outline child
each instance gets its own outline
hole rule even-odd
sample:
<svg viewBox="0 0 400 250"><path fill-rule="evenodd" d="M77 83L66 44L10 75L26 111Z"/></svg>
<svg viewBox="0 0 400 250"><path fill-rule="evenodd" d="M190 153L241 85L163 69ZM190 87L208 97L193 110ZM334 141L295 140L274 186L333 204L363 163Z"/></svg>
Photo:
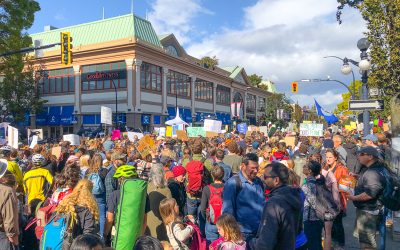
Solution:
<svg viewBox="0 0 400 250"><path fill-rule="evenodd" d="M222 214L218 219L216 224L219 234L222 236L210 245L210 249L215 250L213 249L230 250L246 250L246 242L243 240L239 225L233 216L229 214Z"/></svg>
<svg viewBox="0 0 400 250"><path fill-rule="evenodd" d="M164 198L160 203L159 210L163 221L166 227L167 234L170 242L174 250L186 250L190 249L190 241L192 236L194 232L194 228L191 226L184 223L180 221L179 216L179 206L174 198Z"/></svg>

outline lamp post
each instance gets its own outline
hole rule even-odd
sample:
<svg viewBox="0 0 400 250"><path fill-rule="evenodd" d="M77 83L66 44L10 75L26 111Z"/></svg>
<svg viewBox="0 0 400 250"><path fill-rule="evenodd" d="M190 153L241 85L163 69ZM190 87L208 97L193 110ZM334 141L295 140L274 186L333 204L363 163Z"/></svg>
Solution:
<svg viewBox="0 0 400 250"><path fill-rule="evenodd" d="M334 79L326 78L328 79L303 79L299 81L302 82L311 82L309 83L314 82L335 82L339 83L345 87L346 87L350 94L351 94L353 101L355 98L355 93L350 89L348 85L347 85L341 81Z"/></svg>
<svg viewBox="0 0 400 250"><path fill-rule="evenodd" d="M343 59L337 56L326 56L323 58L336 58L342 61L343 63L341 70L341 72L345 75L352 74L353 82L353 90L352 99L355 100L355 87L356 89L355 77L354 72L349 64L349 61L354 61L345 57Z"/></svg>
<svg viewBox="0 0 400 250"><path fill-rule="evenodd" d="M116 115L116 128L118 128L119 127L118 122L118 103L117 99L118 101L117 89L115 84L113 80L114 79L110 79L113 85L113 86L115 93L115 99Z"/></svg>

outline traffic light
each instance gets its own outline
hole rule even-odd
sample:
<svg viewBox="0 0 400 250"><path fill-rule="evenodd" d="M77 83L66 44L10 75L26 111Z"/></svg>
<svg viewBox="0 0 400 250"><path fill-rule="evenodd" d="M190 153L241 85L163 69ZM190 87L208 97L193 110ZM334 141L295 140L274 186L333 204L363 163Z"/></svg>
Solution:
<svg viewBox="0 0 400 250"><path fill-rule="evenodd" d="M61 32L61 63L67 66L69 66L72 62L72 54L71 49L73 48L72 43L72 37L70 36L70 32Z"/></svg>
<svg viewBox="0 0 400 250"><path fill-rule="evenodd" d="M297 93L298 91L298 82L292 82L292 93Z"/></svg>

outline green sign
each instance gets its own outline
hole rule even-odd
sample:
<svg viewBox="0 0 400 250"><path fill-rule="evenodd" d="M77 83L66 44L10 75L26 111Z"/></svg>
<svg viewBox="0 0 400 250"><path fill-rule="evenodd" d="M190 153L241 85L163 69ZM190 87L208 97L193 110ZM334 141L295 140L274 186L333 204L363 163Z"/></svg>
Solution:
<svg viewBox="0 0 400 250"><path fill-rule="evenodd" d="M206 133L204 129L204 127L187 127L187 133L188 137L197 137L199 136L206 137Z"/></svg>

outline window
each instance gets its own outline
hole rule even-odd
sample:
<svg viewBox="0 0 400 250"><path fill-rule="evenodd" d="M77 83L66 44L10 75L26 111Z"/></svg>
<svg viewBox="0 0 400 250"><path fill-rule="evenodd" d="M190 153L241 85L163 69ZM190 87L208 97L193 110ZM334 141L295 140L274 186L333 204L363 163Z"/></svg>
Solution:
<svg viewBox="0 0 400 250"><path fill-rule="evenodd" d="M220 104L224 104L229 105L230 103L230 89L231 88L220 85L217 85L217 87L216 92L217 90L216 97L216 102Z"/></svg>
<svg viewBox="0 0 400 250"><path fill-rule="evenodd" d="M74 92L75 84L75 80L73 68L69 68L52 70L41 72L41 74L46 76L39 80L38 90L40 94L45 95L57 93L69 93Z"/></svg>
<svg viewBox="0 0 400 250"><path fill-rule="evenodd" d="M143 62L141 66L141 88L143 89L161 92L162 86L162 68L158 66L151 64Z"/></svg>
<svg viewBox="0 0 400 250"><path fill-rule="evenodd" d="M172 45L168 45L166 48L167 52L171 55L177 57L179 56L177 49Z"/></svg>
<svg viewBox="0 0 400 250"><path fill-rule="evenodd" d="M260 96L259 101L259 111L265 111L265 104L266 106L265 102L265 98L261 98Z"/></svg>
<svg viewBox="0 0 400 250"><path fill-rule="evenodd" d="M186 97L190 98L191 94L191 79L189 76L175 71L169 70L167 77L167 93L173 95L177 94L179 96Z"/></svg>
<svg viewBox="0 0 400 250"><path fill-rule="evenodd" d="M246 110L250 111L254 111L256 108L256 97L255 95L247 94L246 105Z"/></svg>
<svg viewBox="0 0 400 250"><path fill-rule="evenodd" d="M97 80L87 81L82 76L82 83L81 87L82 91L105 90L114 89L114 84L117 89L122 89L126 88L126 64L124 60L120 62L116 62L101 64L82 66L82 74L84 75L88 73L105 72L111 73L114 72L123 72L122 76L118 79L108 80L110 79L101 80Z"/></svg>
<svg viewBox="0 0 400 250"><path fill-rule="evenodd" d="M213 99L213 83L199 79L195 81L195 97L197 100L212 101Z"/></svg>

